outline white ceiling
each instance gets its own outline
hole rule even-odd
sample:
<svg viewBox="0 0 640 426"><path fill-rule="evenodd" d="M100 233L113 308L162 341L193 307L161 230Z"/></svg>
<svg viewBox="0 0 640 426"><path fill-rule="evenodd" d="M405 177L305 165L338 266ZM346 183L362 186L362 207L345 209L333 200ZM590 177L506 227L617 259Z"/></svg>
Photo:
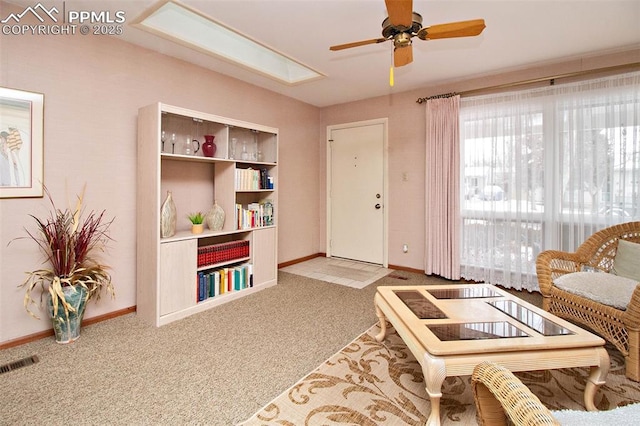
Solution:
<svg viewBox="0 0 640 426"><path fill-rule="evenodd" d="M182 0L182 2L326 75L323 79L294 86L289 86L127 25L121 37L125 40L199 65L320 107L404 91L496 72L521 68L534 63L558 61L578 56L623 50L640 46L640 0L413 0L413 10L423 15L423 26L479 18L485 19L487 29L478 37L425 41L413 38L413 63L395 70L395 85L392 89L389 84L392 43L388 42L335 52L330 52L328 46L381 37L381 23L386 16L385 0ZM125 10L128 25L158 0L71 0L66 2L67 9L102 10ZM35 0L8 0L21 5L33 5Z"/></svg>

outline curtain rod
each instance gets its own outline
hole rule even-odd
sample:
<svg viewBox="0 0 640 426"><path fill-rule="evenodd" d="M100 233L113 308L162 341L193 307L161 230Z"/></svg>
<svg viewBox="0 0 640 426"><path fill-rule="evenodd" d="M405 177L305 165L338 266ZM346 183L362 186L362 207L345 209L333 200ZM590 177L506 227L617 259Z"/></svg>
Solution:
<svg viewBox="0 0 640 426"><path fill-rule="evenodd" d="M568 73L532 79L498 85L485 87L454 93L449 93L427 97L417 98L416 103L421 104L431 99L445 98L457 95L464 96L479 92L502 89L536 83L545 81L549 81L551 85L554 85L556 79L560 79L594 74L606 72L623 70L636 68L640 67L640 62L636 62L627 64L607 67L589 70Z"/></svg>

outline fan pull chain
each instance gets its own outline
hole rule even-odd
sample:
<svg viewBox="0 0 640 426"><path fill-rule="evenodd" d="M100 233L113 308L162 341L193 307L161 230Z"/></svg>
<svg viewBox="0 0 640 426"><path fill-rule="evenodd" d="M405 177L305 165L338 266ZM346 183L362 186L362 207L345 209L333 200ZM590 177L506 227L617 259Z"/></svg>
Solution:
<svg viewBox="0 0 640 426"><path fill-rule="evenodd" d="M390 68L389 81L390 87L393 87L394 85L394 62L393 64L394 58L394 50L392 47L391 52L391 64Z"/></svg>

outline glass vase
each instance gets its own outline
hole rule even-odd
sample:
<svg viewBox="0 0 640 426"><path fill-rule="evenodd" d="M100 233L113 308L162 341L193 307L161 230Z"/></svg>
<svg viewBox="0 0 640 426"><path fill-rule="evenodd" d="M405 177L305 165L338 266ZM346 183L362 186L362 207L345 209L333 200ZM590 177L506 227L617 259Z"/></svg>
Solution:
<svg viewBox="0 0 640 426"><path fill-rule="evenodd" d="M177 216L177 212L175 204L173 200L171 191L167 191L167 196L161 207L161 211L160 224L161 238L166 238L175 235L176 229Z"/></svg>

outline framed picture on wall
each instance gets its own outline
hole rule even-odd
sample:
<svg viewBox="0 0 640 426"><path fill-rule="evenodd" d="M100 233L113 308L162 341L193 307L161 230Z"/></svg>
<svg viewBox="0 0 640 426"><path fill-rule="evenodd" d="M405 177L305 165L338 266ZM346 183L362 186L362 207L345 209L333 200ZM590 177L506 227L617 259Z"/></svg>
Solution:
<svg viewBox="0 0 640 426"><path fill-rule="evenodd" d="M43 197L43 114L44 98L43 94L0 87L0 198Z"/></svg>

